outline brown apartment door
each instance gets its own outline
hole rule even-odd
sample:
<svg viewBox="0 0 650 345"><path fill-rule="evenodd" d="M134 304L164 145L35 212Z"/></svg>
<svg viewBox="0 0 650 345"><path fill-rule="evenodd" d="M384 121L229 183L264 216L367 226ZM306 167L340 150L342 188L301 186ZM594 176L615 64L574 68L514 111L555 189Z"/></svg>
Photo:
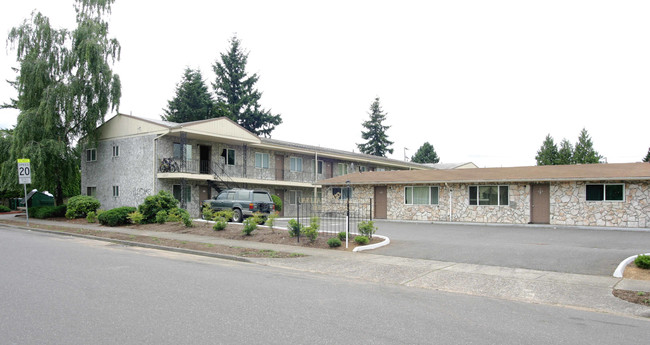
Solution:
<svg viewBox="0 0 650 345"><path fill-rule="evenodd" d="M210 199L211 197L211 187L207 185L205 185L199 187L199 199L201 203L206 200ZM203 206L201 205L201 207L200 205L201 211Z"/></svg>
<svg viewBox="0 0 650 345"><path fill-rule="evenodd" d="M374 218L379 219L387 219L387 186L374 186L374 214L375 212Z"/></svg>
<svg viewBox="0 0 650 345"><path fill-rule="evenodd" d="M276 153L275 158L275 179L279 181L283 181L284 179L284 156L278 155Z"/></svg>
<svg viewBox="0 0 650 345"><path fill-rule="evenodd" d="M531 223L542 224L548 224L550 221L550 184L531 184Z"/></svg>

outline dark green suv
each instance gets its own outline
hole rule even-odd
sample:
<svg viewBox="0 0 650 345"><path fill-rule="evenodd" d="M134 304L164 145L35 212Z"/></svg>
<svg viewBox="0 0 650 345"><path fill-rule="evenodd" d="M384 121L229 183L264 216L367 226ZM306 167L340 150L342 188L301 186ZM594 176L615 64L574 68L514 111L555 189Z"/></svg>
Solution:
<svg viewBox="0 0 650 345"><path fill-rule="evenodd" d="M223 190L219 195L211 199L203 201L202 205L209 205L211 209L216 211L225 210L231 210L234 212L232 221L236 222L242 222L244 217L252 216L256 212L266 216L275 211L275 206L268 191L262 190L236 189Z"/></svg>

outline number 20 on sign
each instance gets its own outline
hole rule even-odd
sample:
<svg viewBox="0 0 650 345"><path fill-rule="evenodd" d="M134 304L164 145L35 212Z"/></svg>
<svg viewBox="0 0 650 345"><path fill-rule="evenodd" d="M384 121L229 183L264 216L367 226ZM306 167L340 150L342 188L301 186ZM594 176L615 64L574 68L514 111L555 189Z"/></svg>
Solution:
<svg viewBox="0 0 650 345"><path fill-rule="evenodd" d="M31 184L31 175L30 160L28 159L18 159L18 170L19 184Z"/></svg>

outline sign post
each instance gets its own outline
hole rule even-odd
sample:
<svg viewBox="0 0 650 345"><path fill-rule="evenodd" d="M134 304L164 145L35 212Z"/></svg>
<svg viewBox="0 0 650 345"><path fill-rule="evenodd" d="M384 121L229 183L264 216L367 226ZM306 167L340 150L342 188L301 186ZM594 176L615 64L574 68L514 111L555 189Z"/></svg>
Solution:
<svg viewBox="0 0 650 345"><path fill-rule="evenodd" d="M29 221L28 202L27 198L26 185L32 183L31 179L31 175L30 160L28 159L18 159L18 171L19 183L24 185L25 200L26 216L27 222L27 226L29 226Z"/></svg>

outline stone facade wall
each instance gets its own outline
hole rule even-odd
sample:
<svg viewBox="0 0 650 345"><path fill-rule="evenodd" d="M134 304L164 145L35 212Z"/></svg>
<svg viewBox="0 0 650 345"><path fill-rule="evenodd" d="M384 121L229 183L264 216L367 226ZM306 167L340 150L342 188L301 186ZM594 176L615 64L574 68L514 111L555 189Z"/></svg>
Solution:
<svg viewBox="0 0 650 345"><path fill-rule="evenodd" d="M469 205L469 184L451 184L447 185L426 185L430 186L437 186L439 192L437 205L405 205L404 195L405 185L390 185L387 190L388 206L387 219L395 219L437 221L470 222L485 223L502 223L521 224L530 222L529 214L530 206L528 195L529 187L524 184L507 184L509 188L509 205ZM450 198L451 200L451 219L450 216ZM472 184L476 185L493 185L491 184Z"/></svg>
<svg viewBox="0 0 650 345"><path fill-rule="evenodd" d="M609 181L605 183L624 183L624 201L586 201L586 185L600 182L571 182L552 184L550 189L551 197L551 224L564 225L625 227L650 227L650 182L619 182Z"/></svg>
<svg viewBox="0 0 650 345"><path fill-rule="evenodd" d="M123 206L138 206L146 196L151 194L154 186L153 163L153 141L154 135L99 141L96 148L96 161L86 162L86 152L82 152L81 173L81 191L82 195L87 195L87 187L96 187L96 197L100 201L102 209L106 210ZM113 197L113 186L119 186L119 197ZM119 146L119 154L116 158L112 156L114 146Z"/></svg>

